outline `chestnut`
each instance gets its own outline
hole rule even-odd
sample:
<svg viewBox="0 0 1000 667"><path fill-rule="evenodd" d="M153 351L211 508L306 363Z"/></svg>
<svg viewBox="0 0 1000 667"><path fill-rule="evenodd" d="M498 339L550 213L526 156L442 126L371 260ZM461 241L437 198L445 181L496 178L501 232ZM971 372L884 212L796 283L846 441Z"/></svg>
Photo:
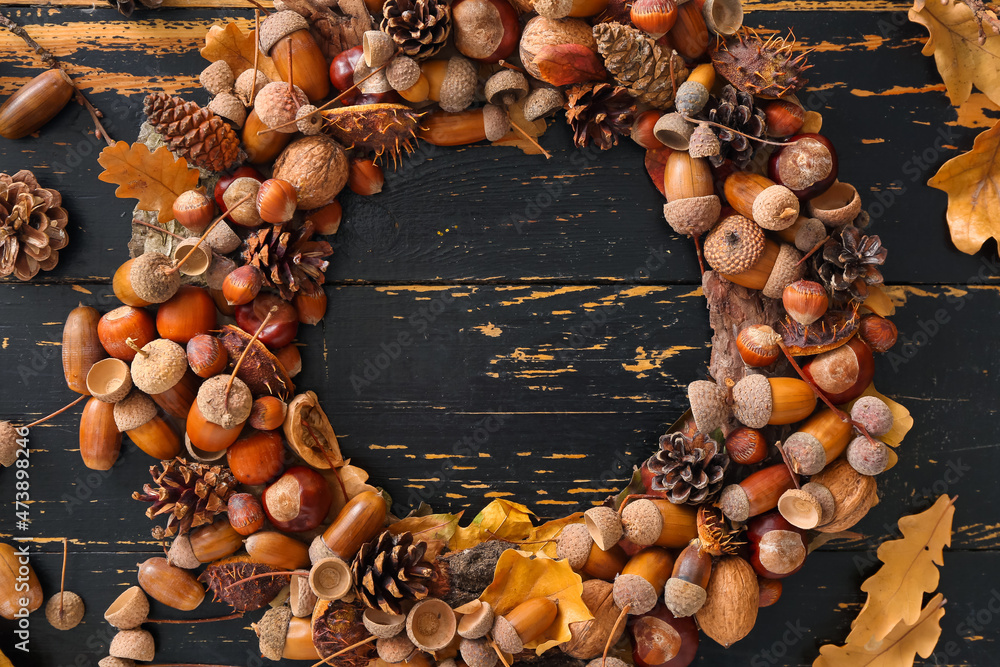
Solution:
<svg viewBox="0 0 1000 667"><path fill-rule="evenodd" d="M505 0L456 0L451 7L454 40L457 50L467 57L486 63L496 63L510 56L518 45L521 31L517 12L511 4Z"/></svg>
<svg viewBox="0 0 1000 667"><path fill-rule="evenodd" d="M650 611L632 620L628 626L629 636L632 646L632 657L637 667L687 667L694 662L698 650L700 635L693 617L675 617L661 601ZM662 626L652 623L648 619L655 619L671 627L679 637L680 645L674 657L664 661L659 659L663 657L657 649L661 644L657 635L666 638L673 638L669 633L650 633L658 628L662 630Z"/></svg>
<svg viewBox="0 0 1000 667"><path fill-rule="evenodd" d="M747 537L751 554L750 563L759 576L770 579L780 579L795 573L803 566L807 551L803 536L805 531L792 525L776 510L773 510L753 518L748 524Z"/></svg>
<svg viewBox="0 0 1000 667"><path fill-rule="evenodd" d="M832 143L824 136L817 134L801 134L791 137L787 144L773 153L768 161L768 175L773 181L788 188L800 199L810 199L825 192L836 180L838 171L838 158Z"/></svg>
<svg viewBox="0 0 1000 667"><path fill-rule="evenodd" d="M262 504L267 517L275 527L282 531L299 532L311 530L319 526L324 520L330 508L332 496L328 482L321 474L311 468L304 466L295 466L290 468L277 480L265 489L262 495Z"/></svg>
<svg viewBox="0 0 1000 667"><path fill-rule="evenodd" d="M803 366L803 373L810 378L830 401L837 405L849 402L860 396L872 381L874 374L874 358L871 349L860 337L855 336L844 345L816 356Z"/></svg>
<svg viewBox="0 0 1000 667"><path fill-rule="evenodd" d="M272 307L278 307L269 322L260 333L258 338L264 345L273 350L283 347L292 342L296 336L299 324L298 314L294 306L273 293L260 294L249 303L238 306L235 311L235 318L238 326L251 335L256 332Z"/></svg>

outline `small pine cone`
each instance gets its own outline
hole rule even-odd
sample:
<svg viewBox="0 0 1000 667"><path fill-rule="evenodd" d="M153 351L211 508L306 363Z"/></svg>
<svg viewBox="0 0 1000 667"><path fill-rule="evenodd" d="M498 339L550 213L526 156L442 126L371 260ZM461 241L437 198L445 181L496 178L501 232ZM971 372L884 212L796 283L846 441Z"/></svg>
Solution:
<svg viewBox="0 0 1000 667"><path fill-rule="evenodd" d="M700 432L690 437L682 433L670 433L660 437L660 451L648 459L645 465L652 475L651 487L652 491L665 491L671 503L698 505L713 500L722 490L724 477L729 464L729 458L725 450L713 439Z"/></svg>
<svg viewBox="0 0 1000 667"><path fill-rule="evenodd" d="M719 155L720 149L720 144L717 136L706 123L699 123L696 127L689 140L689 153L692 158L700 158L711 157Z"/></svg>
<svg viewBox="0 0 1000 667"><path fill-rule="evenodd" d="M623 86L638 100L659 109L669 109L673 104L674 94L680 84L685 81L689 73L681 56L662 47L644 33L630 26L611 22L598 24L592 28L599 52L605 60L605 66L619 84Z"/></svg>
<svg viewBox="0 0 1000 667"><path fill-rule="evenodd" d="M358 597L369 607L393 614L403 613L402 603L407 600L420 600L427 597L434 574L434 567L423 559L427 548L427 542L415 542L411 533L404 533L395 536L386 531L377 538L364 544L353 561L352 570Z"/></svg>
<svg viewBox="0 0 1000 667"><path fill-rule="evenodd" d="M717 98L712 96L702 111L700 117L718 124L710 129L716 135L720 148L719 152L709 158L713 166L718 167L727 159L731 159L738 169L743 169L750 163L756 152L763 144L750 138L762 138L766 133L766 115L755 103L754 97L749 93L738 90L731 85L725 85Z"/></svg>
<svg viewBox="0 0 1000 667"><path fill-rule="evenodd" d="M133 492L133 499L152 503L145 515L152 520L166 513L169 518L165 529L159 526L153 529L154 538L161 539L175 535L184 535L192 528L211 523L217 514L226 512L228 498L235 489L237 483L229 469L223 466L212 466L189 461L179 457L172 460L161 462L162 470L153 465L149 472L156 485L145 484L142 492Z"/></svg>
<svg viewBox="0 0 1000 667"><path fill-rule="evenodd" d="M437 0L387 0L383 8L383 18L379 28L391 37L399 48L402 54L416 60L422 60L432 57L446 45L451 31L451 17L449 3Z"/></svg>
<svg viewBox="0 0 1000 667"><path fill-rule="evenodd" d="M150 123L167 140L170 150L181 155L197 166L213 171L223 171L237 163L240 152L240 139L231 126L208 109L165 93L152 93L145 98L144 109Z"/></svg>
<svg viewBox="0 0 1000 667"><path fill-rule="evenodd" d="M624 87L603 83L577 85L567 90L566 119L574 131L574 143L579 147L585 147L591 142L603 151L617 145L619 136L626 136L630 134L635 112L635 101L628 93Z"/></svg>

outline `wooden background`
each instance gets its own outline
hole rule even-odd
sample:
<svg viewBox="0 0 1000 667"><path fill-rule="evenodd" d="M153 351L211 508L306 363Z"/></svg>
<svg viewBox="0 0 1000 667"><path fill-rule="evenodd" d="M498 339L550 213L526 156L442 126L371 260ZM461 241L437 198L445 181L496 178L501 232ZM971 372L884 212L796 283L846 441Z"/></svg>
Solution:
<svg viewBox="0 0 1000 667"><path fill-rule="evenodd" d="M554 160L488 147L422 150L387 178L384 193L367 199L344 195L345 216L328 282L330 309L324 324L301 331L305 369L297 384L320 392L348 455L403 505L426 499L439 511L470 508L469 517L493 497L527 502L541 518L586 508L621 486L631 469L651 452L658 436L684 409L684 386L707 372L709 330L691 244L674 236L661 219L662 202L642 167L642 151L630 141L602 156L573 149L561 120L542 139ZM997 517L996 382L1000 360L994 341L1000 318L996 249L969 258L953 249L944 224L945 197L923 184L943 161L970 147L974 136L998 116L978 93L958 113L949 106L931 59L920 56L923 29L906 21L906 3L833 0L802 2L749 1L748 25L781 30L788 26L815 52L806 102L824 113L824 132L839 148L842 178L856 184L875 219L872 228L890 249L885 274L898 304L899 356L877 359L877 386L909 407L917 422L900 451L900 464L880 479L881 503L858 528L866 539L819 550L786 585L782 602L762 612L755 631L728 652L705 640L697 665L810 665L822 643L841 641L864 599L857 586L875 569L874 548L891 535L899 516L924 508L941 492L959 495L952 549L946 553L940 588L948 600L938 652L928 664L994 665L1000 636L1000 521ZM86 622L68 634L51 630L40 613L31 617L31 654L14 651L13 623L0 623L0 646L19 665L91 667L105 654L110 632L101 613L122 589L135 583L135 564L156 552L141 505L128 496L145 481L149 458L127 445L119 464L107 475L86 470L77 451L77 411L31 433L31 527L25 532L14 531L14 470L0 470L0 537L36 535L32 561L48 594L58 589L59 537L72 540L67 586L85 596ZM38 137L0 142L0 171L34 170L43 184L60 189L71 215L70 244L57 269L31 284L0 283L0 419L31 420L68 402L60 365L61 321L79 301L106 311L115 305L108 278L125 256L132 202L114 199L112 186L97 181L99 145L84 111L72 103ZM139 11L131 22L91 0L64 0L39 7L15 0L5 10L65 62L106 117L115 139L135 140L144 93L162 89L207 101L195 78L206 63L196 53L210 24L253 14L235 0L167 0L162 11ZM154 626L158 660L259 665L250 617L222 624ZM0 32L0 96L5 97L41 70L16 37ZM403 331L415 340L368 385L356 389L350 381ZM464 438L478 439L471 457L455 446ZM208 616L225 608L207 603L197 613Z"/></svg>

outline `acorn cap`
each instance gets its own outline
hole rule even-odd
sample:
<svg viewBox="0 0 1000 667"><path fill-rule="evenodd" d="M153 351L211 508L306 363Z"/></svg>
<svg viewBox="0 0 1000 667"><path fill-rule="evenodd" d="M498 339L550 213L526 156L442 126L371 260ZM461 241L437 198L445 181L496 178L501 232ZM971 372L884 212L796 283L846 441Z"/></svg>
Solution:
<svg viewBox="0 0 1000 667"><path fill-rule="evenodd" d="M273 82L264 86L255 97L253 108L260 120L270 128L282 133L293 134L297 132L297 128L294 123L297 111L300 107L309 103L307 96L298 86L293 86L293 91L289 91L288 84L284 82Z"/></svg>
<svg viewBox="0 0 1000 667"><path fill-rule="evenodd" d="M399 614L392 614L376 608L367 608L364 612L362 620L365 627L373 636L380 638L387 638L395 636L402 632L405 626L406 616Z"/></svg>
<svg viewBox="0 0 1000 667"><path fill-rule="evenodd" d="M311 136L319 134L323 128L323 117L315 105L308 104L300 107L296 114L297 121L296 126L301 133L307 136Z"/></svg>
<svg viewBox="0 0 1000 667"><path fill-rule="evenodd" d="M267 659L275 661L281 660L285 645L287 632L292 616L291 608L283 605L268 610L260 620L252 626L259 638L259 649L262 656Z"/></svg>
<svg viewBox="0 0 1000 667"><path fill-rule="evenodd" d="M870 441L862 435L849 442L846 452L847 461L861 475L874 476L883 472L888 465L889 460L888 449L885 444L876 440Z"/></svg>
<svg viewBox="0 0 1000 667"><path fill-rule="evenodd" d="M441 650L450 644L455 636L457 628L457 620L454 612L449 605L442 600L435 598L427 598L416 603L411 609L407 617L405 624L407 635L412 643L423 651L430 652Z"/></svg>
<svg viewBox="0 0 1000 667"><path fill-rule="evenodd" d="M625 537L638 546L648 546L654 544L660 536L663 526L663 517L656 505L650 499L640 499L626 505L621 511L621 520Z"/></svg>
<svg viewBox="0 0 1000 667"><path fill-rule="evenodd" d="M221 92L214 97L208 105L208 109L217 115L230 121L238 128L242 128L246 119L246 110L241 100L231 93L227 92Z"/></svg>
<svg viewBox="0 0 1000 667"><path fill-rule="evenodd" d="M0 421L0 465L7 467L15 463L17 456L17 452L20 448L17 441L19 436L16 429L10 422L4 421Z"/></svg>
<svg viewBox="0 0 1000 667"><path fill-rule="evenodd" d="M633 615L641 615L650 611L656 606L659 594L649 582L641 576L633 574L619 574L615 579L613 587L613 602L620 609L630 606L628 614Z"/></svg>
<svg viewBox="0 0 1000 667"><path fill-rule="evenodd" d="M740 523L747 521L749 517L749 499L744 489L738 484L730 484L724 488L720 496L719 505L724 515L732 521Z"/></svg>
<svg viewBox="0 0 1000 667"><path fill-rule="evenodd" d="M818 498L804 489L789 489L783 493L778 502L777 508L782 517L794 526L808 530L816 527L822 523L823 509Z"/></svg>
<svg viewBox="0 0 1000 667"><path fill-rule="evenodd" d="M388 61L395 52L395 45L393 39L386 33L379 30L370 30L365 32L362 37L363 59L366 65L371 68L376 68L380 67Z"/></svg>
<svg viewBox="0 0 1000 667"><path fill-rule="evenodd" d="M458 634L465 639L478 639L485 636L491 629L494 623L495 615L491 603L479 600L473 600L455 611L463 614L458 624L457 629Z"/></svg>
<svg viewBox="0 0 1000 667"><path fill-rule="evenodd" d="M592 539L602 551L608 551L622 539L623 529L620 517L614 509L606 506L591 507L584 513L585 525Z"/></svg>
<svg viewBox="0 0 1000 667"><path fill-rule="evenodd" d="M703 158L718 156L721 150L718 138L707 123L699 123L693 131L689 140L689 155L694 158Z"/></svg>
<svg viewBox="0 0 1000 667"><path fill-rule="evenodd" d="M225 449L213 452L206 451L195 446L191 441L189 436L185 432L184 437L185 448L189 456L196 461L203 463L215 461L226 455Z"/></svg>
<svg viewBox="0 0 1000 667"><path fill-rule="evenodd" d="M672 577L666 581L664 595L665 605L675 617L686 617L691 616L701 609L707 598L707 591L699 585Z"/></svg>
<svg viewBox="0 0 1000 667"><path fill-rule="evenodd" d="M221 221L207 235L204 242L221 254L227 254L237 249L242 243L242 241L225 221Z"/></svg>
<svg viewBox="0 0 1000 667"><path fill-rule="evenodd" d="M812 434L805 432L795 432L788 437L782 445L784 451L794 472L804 475L813 475L821 471L827 462L826 452L821 442Z"/></svg>
<svg viewBox="0 0 1000 667"><path fill-rule="evenodd" d="M800 209L799 200L789 188L779 185L773 185L766 188L755 197L752 206L753 219L764 229L775 231L779 231L792 225L798 217Z"/></svg>
<svg viewBox="0 0 1000 667"><path fill-rule="evenodd" d="M765 239L763 229L753 221L741 215L733 214L723 219L711 230L705 240L703 251L706 260L713 269L721 273L734 275L747 271L757 263L765 247Z"/></svg>
<svg viewBox="0 0 1000 667"><path fill-rule="evenodd" d="M488 104L483 107L483 122L487 140L492 142L500 139L508 133L511 128L510 120L506 110L502 107L496 105Z"/></svg>
<svg viewBox="0 0 1000 667"><path fill-rule="evenodd" d="M178 534L173 540L167 554L168 563L176 567L184 569L196 569L200 567L201 563L194 553L192 544L188 534Z"/></svg>
<svg viewBox="0 0 1000 667"><path fill-rule="evenodd" d="M796 231L794 241L795 248L804 253L808 252L828 235L826 227L822 222L814 218L805 218Z"/></svg>
<svg viewBox="0 0 1000 667"><path fill-rule="evenodd" d="M709 99L709 92L705 85L699 81L684 81L678 88L675 97L674 102L677 112L688 117L692 117L698 114L704 107Z"/></svg>
<svg viewBox="0 0 1000 667"><path fill-rule="evenodd" d="M852 222L861 213L861 199L856 189L849 184L836 181L828 190L807 202L807 210L810 216L818 219L829 227L839 227Z"/></svg>
<svg viewBox="0 0 1000 667"><path fill-rule="evenodd" d="M822 510L820 520L818 526L822 526L831 522L834 518L836 511L836 500L829 488L822 484L815 482L808 482L802 486L801 490L807 492L817 500Z"/></svg>
<svg viewBox="0 0 1000 667"><path fill-rule="evenodd" d="M259 70L255 70L251 69L246 70L237 77L235 84L235 93L245 107L252 107L258 92L266 85L271 82L268 76Z"/></svg>
<svg viewBox="0 0 1000 667"><path fill-rule="evenodd" d="M155 647L152 635L148 631L140 629L120 630L111 641L109 652L113 657L126 658L141 661L151 661L155 654Z"/></svg>
<svg viewBox="0 0 1000 667"><path fill-rule="evenodd" d="M884 401L874 396L861 396L851 408L851 418L863 425L870 435L877 437L885 435L893 426L894 418L890 409Z"/></svg>
<svg viewBox="0 0 1000 667"><path fill-rule="evenodd" d="M695 424L699 432L710 433L723 426L728 419L729 410L726 391L716 383L705 380L697 380L688 385L687 394Z"/></svg>
<svg viewBox="0 0 1000 667"><path fill-rule="evenodd" d="M734 415L744 425L751 428L762 428L767 425L773 411L773 398L770 384L767 378L758 374L754 374L746 376L733 387Z"/></svg>
<svg viewBox="0 0 1000 667"><path fill-rule="evenodd" d="M460 56L453 56L448 62L443 80L441 84L439 105L442 110L449 112L456 112L464 110L473 102L478 79L477 70L470 60Z"/></svg>
<svg viewBox="0 0 1000 667"><path fill-rule="evenodd" d="M785 287L795 281L802 279L805 274L805 265L799 263L803 255L790 244L784 243L780 245L778 254L773 267L764 287L761 291L764 296L779 300Z"/></svg>
<svg viewBox="0 0 1000 667"><path fill-rule="evenodd" d="M299 617L306 617L311 616L315 608L318 598L312 590L309 584L309 577L301 575L292 575L289 586L289 606L294 616Z"/></svg>
<svg viewBox="0 0 1000 667"><path fill-rule="evenodd" d="M619 658L609 656L605 659L601 657L596 658L587 663L586 667L629 667L629 665Z"/></svg>
<svg viewBox="0 0 1000 667"><path fill-rule="evenodd" d="M126 432L138 428L152 420L157 414L157 406L151 398L137 389L133 389L125 398L114 405L114 419L119 432Z"/></svg>
<svg viewBox="0 0 1000 667"><path fill-rule="evenodd" d="M77 626L82 620L85 612L85 608L82 598L76 593L69 591L63 591L53 595L46 604L45 615L49 623L57 630L69 630Z"/></svg>
<svg viewBox="0 0 1000 667"><path fill-rule="evenodd" d="M311 563L314 564L324 559L332 557L336 557L336 553L332 551L322 538L322 535L317 535L310 544L308 551Z"/></svg>
<svg viewBox="0 0 1000 667"><path fill-rule="evenodd" d="M164 272L173 266L172 260L165 255L151 250L134 259L129 274L129 281L135 294L141 299L152 304L165 302L176 293L180 285L180 276L178 271L168 274Z"/></svg>
<svg viewBox="0 0 1000 667"><path fill-rule="evenodd" d="M566 18L571 12L573 8L573 4L572 0L534 0L532 6L536 13L548 19L555 20Z"/></svg>
<svg viewBox="0 0 1000 667"><path fill-rule="evenodd" d="M104 613L105 620L113 626L122 630L132 629L140 626L147 619L149 612L149 601L143 590L138 586L132 586L120 594Z"/></svg>
<svg viewBox="0 0 1000 667"><path fill-rule="evenodd" d="M557 540L556 558L565 559L573 570L579 570L583 568L589 559L592 546L595 542L584 524L571 524L564 527Z"/></svg>
<svg viewBox="0 0 1000 667"><path fill-rule="evenodd" d="M309 30L309 25L306 18L294 11L286 10L272 14L261 21L258 42L260 51L265 55L269 55L271 50L277 42L287 35L300 30Z"/></svg>
<svg viewBox="0 0 1000 667"><path fill-rule="evenodd" d="M387 80L394 90L401 91L409 89L417 83L421 74L421 69L418 63L410 57L401 55L396 57L385 70Z"/></svg>
<svg viewBox="0 0 1000 667"><path fill-rule="evenodd" d="M359 58L356 62L353 74L353 82L356 84L359 91L364 94L378 94L392 91L393 90L386 77L384 70L376 71L378 67L369 67L363 58Z"/></svg>
<svg viewBox="0 0 1000 667"><path fill-rule="evenodd" d="M132 361L131 368L132 381L139 390L151 395L160 394L172 388L181 380L188 368L186 352L182 346L172 340L160 338L152 341L144 346Z"/></svg>
<svg viewBox="0 0 1000 667"><path fill-rule="evenodd" d="M378 657L382 660L390 664L397 664L405 661L418 650L405 633L400 633L392 637L386 638L379 638L376 643L376 649Z"/></svg>
<svg viewBox="0 0 1000 667"><path fill-rule="evenodd" d="M485 639L471 639L463 638L460 642L459 649L462 659L468 667L494 667L498 659L498 655Z"/></svg>
<svg viewBox="0 0 1000 667"><path fill-rule="evenodd" d="M235 80L234 74L229 64L223 60L217 60L204 69L199 76L199 81L201 85L210 95L215 96L221 93L229 93L233 91Z"/></svg>
<svg viewBox="0 0 1000 667"><path fill-rule="evenodd" d="M217 375L206 380L199 388L197 396L198 407L206 420L227 429L231 429L245 422L249 417L253 402L253 397L246 383L238 378L227 375ZM227 397L225 392L231 378L232 384Z"/></svg>
<svg viewBox="0 0 1000 667"><path fill-rule="evenodd" d="M521 72L505 68L492 75L485 84L484 93L487 101L491 104L502 106L506 106L522 99L529 93L529 87L527 79Z"/></svg>
<svg viewBox="0 0 1000 667"><path fill-rule="evenodd" d="M115 656L107 656L98 661L99 667L135 667L135 663L132 659L113 657Z"/></svg>
<svg viewBox="0 0 1000 667"><path fill-rule="evenodd" d="M684 151L688 150L690 138L694 129L694 125L686 120L679 113L673 112L662 115L656 122L653 128L653 136L668 147L674 150Z"/></svg>
<svg viewBox="0 0 1000 667"><path fill-rule="evenodd" d="M533 90L528 96L522 108L522 114L526 120L533 121L548 115L562 108L564 104L564 96L558 88L542 87Z"/></svg>
<svg viewBox="0 0 1000 667"><path fill-rule="evenodd" d="M92 396L106 403L116 403L126 397L133 387L128 364L120 359L109 357L96 362L90 369L86 377L86 386Z"/></svg>
<svg viewBox="0 0 1000 667"><path fill-rule="evenodd" d="M503 616L497 616L494 621L492 632L492 637L497 646L506 653L512 654L517 654L524 650L524 646L514 626Z"/></svg>
<svg viewBox="0 0 1000 667"><path fill-rule="evenodd" d="M679 199L666 203L663 208L664 218L676 233L688 236L699 236L709 230L718 219L721 209L721 202L717 195L702 196Z"/></svg>
<svg viewBox="0 0 1000 667"><path fill-rule="evenodd" d="M337 556L321 559L312 565L309 576L309 586L318 599L335 600L341 599L347 595L353 587L353 581L349 565Z"/></svg>

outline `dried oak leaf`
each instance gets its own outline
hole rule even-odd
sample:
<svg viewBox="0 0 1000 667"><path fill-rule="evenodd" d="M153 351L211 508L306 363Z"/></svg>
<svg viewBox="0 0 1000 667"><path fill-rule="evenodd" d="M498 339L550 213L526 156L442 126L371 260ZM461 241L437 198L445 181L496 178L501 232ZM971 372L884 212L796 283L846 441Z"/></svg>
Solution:
<svg viewBox="0 0 1000 667"><path fill-rule="evenodd" d="M569 43L542 46L534 57L534 63L541 73L541 79L555 86L571 85L606 79L608 73L600 59L594 51L583 45Z"/></svg>
<svg viewBox="0 0 1000 667"><path fill-rule="evenodd" d="M534 528L529 535L524 545L520 546L520 550L531 553L556 558L557 544L556 540L561 532L567 525L584 522L584 516L582 512L577 512L563 518L549 521Z"/></svg>
<svg viewBox="0 0 1000 667"><path fill-rule="evenodd" d="M583 583L580 575L573 571L567 561L528 555L510 548L502 553L496 565L493 582L484 590L478 599L490 603L496 615L504 615L526 600L538 597L546 597L558 603L558 611L555 621L541 636L530 642L525 643L525 649L534 649L537 656L554 646L568 642L572 637L569 624L592 620L593 616L583 600Z"/></svg>
<svg viewBox="0 0 1000 667"><path fill-rule="evenodd" d="M516 541L526 540L534 528L531 519L532 513L526 506L503 499L496 499L484 508L472 521L469 526L457 528L448 545L450 550L459 551L473 547L480 543L493 539Z"/></svg>
<svg viewBox="0 0 1000 667"><path fill-rule="evenodd" d="M813 667L912 667L917 653L923 658L929 658L940 637L941 632L940 621L945 612L943 606L945 602L943 595L939 593L931 599L918 615L914 623L908 624L901 622L895 625L882 641L871 645L853 644L849 642L843 646L824 645L820 649L820 656L813 662Z"/></svg>
<svg viewBox="0 0 1000 667"><path fill-rule="evenodd" d="M428 544L424 559L432 562L443 550L458 528L459 522L464 511L457 514L430 514L422 516L410 516L390 525L387 530L394 535L398 535L408 532L412 534L416 541L422 541Z"/></svg>
<svg viewBox="0 0 1000 667"><path fill-rule="evenodd" d="M868 296L861 306L882 317L891 317L895 312L895 303L884 285L870 285Z"/></svg>
<svg viewBox="0 0 1000 667"><path fill-rule="evenodd" d="M239 583L234 583L255 575L281 571L266 564L250 561L247 555L224 559L211 564L197 577L214 593L214 601L227 603L236 611L254 611L267 605L290 580L290 575L284 574L256 579Z"/></svg>
<svg viewBox="0 0 1000 667"><path fill-rule="evenodd" d="M866 603L852 624L852 629L847 639L847 645L869 646L884 642L899 622L914 626L920 617L924 593L930 593L937 588L939 581L938 566L943 565L943 547L950 546L954 511L954 498L942 494L931 508L921 513L902 517L898 523L903 538L882 543L878 549L877 556L885 564L862 584L861 590L869 594Z"/></svg>
<svg viewBox="0 0 1000 667"><path fill-rule="evenodd" d="M195 187L199 179L198 169L188 167L187 160L175 157L165 145L151 153L145 144L137 143L131 145L121 140L115 145L104 148L97 160L104 170L97 178L102 181L119 185L115 192L117 198L134 198L139 200L138 208L148 211L158 211L158 221L163 224L174 219L172 204L180 194Z"/></svg>
<svg viewBox="0 0 1000 667"><path fill-rule="evenodd" d="M235 77L253 67L256 48L256 30L251 30L246 34L236 22L229 22L225 26L213 25L205 36L205 45L200 51L201 56L210 62L222 60L229 64ZM261 71L272 81L280 81L281 78L270 57L257 53L257 69Z"/></svg>
<svg viewBox="0 0 1000 667"><path fill-rule="evenodd" d="M944 191L948 196L947 219L952 241L960 251L970 254L976 253L990 236L1000 242L1000 158L1000 121L976 137L972 150L947 161L927 183L931 187ZM1000 61L998 61L998 76L1000 76Z"/></svg>
<svg viewBox="0 0 1000 667"><path fill-rule="evenodd" d="M523 109L526 98L508 106L507 110L512 125L516 125L527 134L536 140L547 130L547 124L545 118L539 118L533 121L529 121L524 117ZM527 140L523 134L512 128L507 134L492 143L493 146L507 146L520 148L525 154L534 155L544 153L535 144Z"/></svg>

